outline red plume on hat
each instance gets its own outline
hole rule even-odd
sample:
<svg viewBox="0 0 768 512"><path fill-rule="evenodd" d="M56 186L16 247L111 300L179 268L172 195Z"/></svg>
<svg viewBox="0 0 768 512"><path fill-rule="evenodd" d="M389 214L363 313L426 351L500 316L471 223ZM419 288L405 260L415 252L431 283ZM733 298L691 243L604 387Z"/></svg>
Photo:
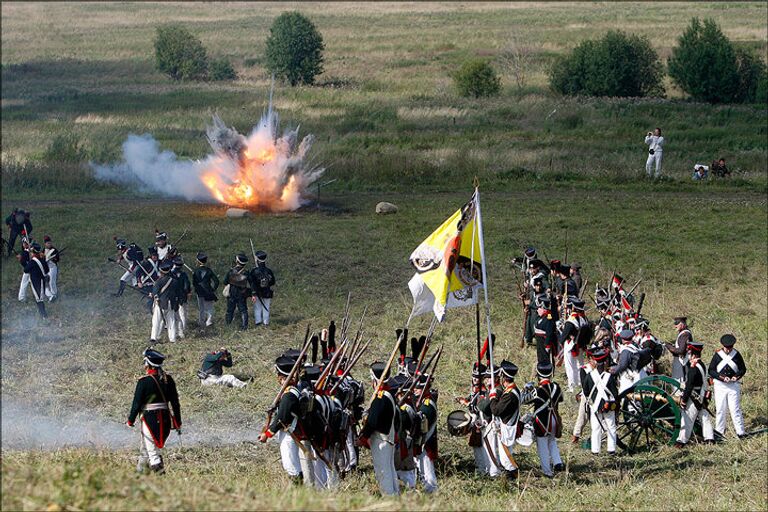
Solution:
<svg viewBox="0 0 768 512"><path fill-rule="evenodd" d="M51 237L48 235L44 235L44 242L49 242L51 241Z"/></svg>

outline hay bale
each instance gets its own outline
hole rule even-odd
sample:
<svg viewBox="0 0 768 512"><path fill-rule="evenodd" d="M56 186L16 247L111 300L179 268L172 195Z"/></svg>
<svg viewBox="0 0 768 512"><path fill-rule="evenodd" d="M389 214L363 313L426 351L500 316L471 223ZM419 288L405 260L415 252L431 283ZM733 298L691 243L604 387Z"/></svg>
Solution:
<svg viewBox="0 0 768 512"><path fill-rule="evenodd" d="M377 214L392 214L397 213L398 207L392 203L386 202L379 202L376 206L375 210Z"/></svg>
<svg viewBox="0 0 768 512"><path fill-rule="evenodd" d="M249 210L238 208L228 208L226 211L226 218L242 218L250 216L251 214Z"/></svg>

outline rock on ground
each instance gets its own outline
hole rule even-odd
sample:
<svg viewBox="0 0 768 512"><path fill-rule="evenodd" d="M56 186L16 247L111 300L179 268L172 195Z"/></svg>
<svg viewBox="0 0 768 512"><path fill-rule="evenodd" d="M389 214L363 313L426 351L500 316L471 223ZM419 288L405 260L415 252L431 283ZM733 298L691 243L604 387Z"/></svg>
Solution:
<svg viewBox="0 0 768 512"><path fill-rule="evenodd" d="M398 207L392 203L386 202L379 202L376 206L375 210L377 214L390 214L397 213Z"/></svg>
<svg viewBox="0 0 768 512"><path fill-rule="evenodd" d="M245 209L237 208L228 208L226 211L226 218L241 218L250 216L250 211Z"/></svg>

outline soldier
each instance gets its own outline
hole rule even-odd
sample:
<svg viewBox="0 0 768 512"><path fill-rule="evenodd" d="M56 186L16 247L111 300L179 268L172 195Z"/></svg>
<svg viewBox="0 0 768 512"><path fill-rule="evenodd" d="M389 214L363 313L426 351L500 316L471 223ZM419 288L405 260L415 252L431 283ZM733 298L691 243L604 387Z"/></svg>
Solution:
<svg viewBox="0 0 768 512"><path fill-rule="evenodd" d="M416 484L416 474L415 443L418 439L420 424L418 412L414 407L414 402L412 394L404 400L405 391L409 388L412 381L405 373L398 373L388 381L390 392L394 394L397 402L403 402L399 407L399 428L396 434L394 456L394 465L398 479L405 485L406 489L414 489Z"/></svg>
<svg viewBox="0 0 768 512"><path fill-rule="evenodd" d="M235 308L237 308L241 318L240 330L246 330L248 326L248 313L246 299L251 293L249 287L248 278L245 266L249 259L242 252L237 254L234 261L234 265L228 272L225 277L225 287L224 294L227 298L227 308L225 318L226 324L231 324L234 316Z"/></svg>
<svg viewBox="0 0 768 512"><path fill-rule="evenodd" d="M58 294L57 280L58 276L58 264L60 259L59 250L53 246L52 241L50 236L46 235L44 236L45 260L49 268L49 276L48 285L46 289L46 295L50 303L57 300Z"/></svg>
<svg viewBox="0 0 768 512"><path fill-rule="evenodd" d="M639 381L647 376L644 368L651 359L649 350L642 350L635 345L633 340L634 336L634 332L628 329L624 329L619 333L622 343L619 349L619 355L617 364L610 369L610 373L618 378L619 386L619 393L623 392Z"/></svg>
<svg viewBox="0 0 768 512"><path fill-rule="evenodd" d="M511 362L504 360L498 365L501 371L501 379L500 386L490 392L490 411L497 420L499 434L497 439L498 447L494 450L496 459L501 465L507 479L514 480L518 477L519 469L513 455L517 431L517 427L522 399L521 394L514 381L519 368Z"/></svg>
<svg viewBox="0 0 768 512"><path fill-rule="evenodd" d="M563 359L568 382L567 387L569 393L581 386L579 368L583 360L581 351L586 349L592 337L592 330L584 311L585 305L584 301L575 296L571 296L568 301L570 312L558 341L559 345L563 347Z"/></svg>
<svg viewBox="0 0 768 512"><path fill-rule="evenodd" d="M552 364L558 349L558 343L556 330L551 311L551 300L547 297L543 295L537 298L537 313L538 317L534 332L537 342L537 360L539 364Z"/></svg>
<svg viewBox="0 0 768 512"><path fill-rule="evenodd" d="M737 435L740 439L746 434L741 406L741 380L747 371L743 356L733 347L737 340L731 333L721 336L720 342L723 348L715 353L708 368L708 374L713 379L714 387L714 395L716 407L716 424L715 428L721 435L725 434L727 425L726 414L728 408Z"/></svg>
<svg viewBox="0 0 768 512"><path fill-rule="evenodd" d="M674 447L680 448L684 447L690 439L696 420L700 419L705 442L714 444L714 433L708 410L709 395L707 369L701 358L703 347L702 343L692 342L688 344L689 362L689 367L683 394L680 401L682 412L682 424L680 432Z"/></svg>
<svg viewBox="0 0 768 512"><path fill-rule="evenodd" d="M303 480L305 485L312 486L314 478L312 464L308 454L311 449L308 442L303 437L303 426L301 420L300 401L301 393L296 386L297 379L292 376L280 399L276 413L271 422L262 434L260 434L258 440L263 443L277 434L280 447L281 460L284 469L294 482L299 482ZM295 358L282 355L275 360L275 369L279 385L283 386L290 375L296 362Z"/></svg>
<svg viewBox="0 0 768 512"><path fill-rule="evenodd" d="M577 290L581 290L583 283L583 279L580 272L582 267L579 263L572 263L570 270L570 277L574 282L576 286Z"/></svg>
<svg viewBox="0 0 768 512"><path fill-rule="evenodd" d="M271 304L273 293L271 287L275 285L275 277L273 271L266 266L267 254L263 251L255 252L256 264L249 273L249 281L252 292L252 300L254 312L254 324L257 326L261 324L269 326Z"/></svg>
<svg viewBox="0 0 768 512"><path fill-rule="evenodd" d="M645 368L646 374L650 375L658 373L657 362L659 358L663 355L664 349L664 344L652 334L649 320L642 317L638 317L635 327L636 337L636 343L639 348L651 351L652 360Z"/></svg>
<svg viewBox="0 0 768 512"><path fill-rule="evenodd" d="M600 454L603 434L607 436L607 452L615 455L617 440L616 410L619 393L616 384L616 377L608 371L608 364L610 360L610 352L601 348L592 351L589 362L581 370L581 378L583 395L588 406L590 415L591 441L591 450L593 454Z"/></svg>
<svg viewBox="0 0 768 512"><path fill-rule="evenodd" d="M168 243L167 238L167 233L161 232L156 231L155 240L155 244L157 248L159 261L162 262L167 260L171 260L176 256L176 252L172 245Z"/></svg>
<svg viewBox="0 0 768 512"><path fill-rule="evenodd" d="M536 324L539 318L538 313L537 302L538 298L544 296L546 290L544 286L544 277L537 277L532 281L533 285L528 290L527 296L523 299L525 307L528 308L528 314L525 329L525 341L529 346L533 345L533 342Z"/></svg>
<svg viewBox="0 0 768 512"><path fill-rule="evenodd" d="M438 418L437 401L437 393L430 388L434 378L430 375L424 373L419 379L414 389L415 403L420 404L418 412L423 430L415 450L415 454L418 475L426 493L430 494L438 490L438 483L434 463L438 457L437 422ZM425 398L421 399L424 394Z"/></svg>
<svg viewBox="0 0 768 512"><path fill-rule="evenodd" d="M472 375L472 383L470 396L464 397L456 397L457 402L467 407L470 413L476 416L480 414L478 404L487 397L487 388L485 384L485 377L487 370L485 365L477 361L473 364ZM475 472L480 475L488 475L490 472L490 462L484 441L483 426L478 422L474 422L470 431L468 438L468 445L473 448L474 461L476 466Z"/></svg>
<svg viewBox="0 0 768 512"><path fill-rule="evenodd" d="M192 278L194 289L197 296L199 311L199 325L207 327L213 325L214 306L214 302L218 300L215 292L220 283L218 278L211 268L207 266L207 261L208 257L205 252L198 252L196 256L197 267L194 272Z"/></svg>
<svg viewBox="0 0 768 512"><path fill-rule="evenodd" d="M399 495L399 487L394 462L395 433L399 430L400 416L396 413L398 409L394 398L390 391L389 385L386 381L379 390L375 388L384 373L385 365L379 361L371 365L371 378L375 397L368 412L367 419L360 434L359 444L370 448L375 473L382 496Z"/></svg>
<svg viewBox="0 0 768 512"><path fill-rule="evenodd" d="M687 324L687 317L680 316L674 318L674 322L675 328L678 334L675 344L665 343L666 347L673 356L672 363L672 378L678 380L682 386L685 380L685 369L688 362L687 349L688 344L693 341L692 334Z"/></svg>
<svg viewBox="0 0 768 512"><path fill-rule="evenodd" d="M31 249L30 245L26 239L22 239L20 252L15 255L22 268L22 274L18 296L18 300L21 302L26 302L27 295L27 291L30 285L30 274L24 272L24 269L31 260Z"/></svg>
<svg viewBox="0 0 768 512"><path fill-rule="evenodd" d="M172 271L173 277L176 282L177 320L177 330L180 338L184 338L184 332L186 328L186 305L192 290L190 280L183 268L184 264L183 259L179 254L172 259L173 264Z"/></svg>
<svg viewBox="0 0 768 512"><path fill-rule="evenodd" d="M151 296L154 302L151 335L151 341L153 344L158 342L162 333L163 327L167 329L169 341L175 343L177 335L177 286L175 280L171 274L172 264L170 261L165 261L160 264L160 278L154 283Z"/></svg>
<svg viewBox="0 0 768 512"><path fill-rule="evenodd" d="M31 234L33 227L30 218L30 212L27 212L22 209L15 208L5 220L5 224L9 227L9 239L7 243L7 256L11 256L14 250L17 237L22 236L28 236Z"/></svg>
<svg viewBox="0 0 768 512"><path fill-rule="evenodd" d="M151 315L152 312L153 300L152 301L151 293L154 283L160 277L157 253L155 246L149 246L145 260L137 265L136 272L137 288L147 295L146 302L146 306Z"/></svg>
<svg viewBox="0 0 768 512"><path fill-rule="evenodd" d="M120 265L125 268L125 273L121 276L118 291L113 295L117 297L122 295L129 279L132 286L137 286L137 279L135 273L138 265L144 258L143 252L137 244L133 243L129 244L123 239L114 239L118 253L115 261Z"/></svg>
<svg viewBox="0 0 768 512"><path fill-rule="evenodd" d="M165 356L156 350L148 348L143 353L146 375L138 380L135 390L132 406L127 421L128 427L133 427L136 418L141 412L141 432L142 438L141 453L138 460L137 467L137 472L143 472L148 464L150 471L162 474L165 470L161 452L172 428L180 435L182 423L179 399L175 382L171 376L163 371L162 366Z"/></svg>
<svg viewBox="0 0 768 512"><path fill-rule="evenodd" d="M45 256L40 245L36 242L32 242L29 247L28 254L28 258L24 264L25 258L20 254L16 256L23 267L24 275L28 277L28 281L33 293L39 313L42 318L47 318L47 314L44 303L46 286L45 279L48 274L48 266L45 260ZM26 293L25 287L22 280L22 285L24 288L24 293ZM20 290L20 301L21 299L21 292Z"/></svg>
<svg viewBox="0 0 768 512"><path fill-rule="evenodd" d="M244 388L248 384L240 380L232 374L223 374L223 367L231 368L233 365L231 354L224 346L217 351L206 354L203 360L201 369L198 373L198 376L201 380L201 385L223 385L229 387Z"/></svg>
<svg viewBox="0 0 768 512"><path fill-rule="evenodd" d="M561 432L562 426L558 409L558 404L563 401L562 392L559 385L551 380L554 370L552 363L537 364L537 374L540 379L538 385L534 387L533 383L527 383L526 403L533 403L534 429L536 437L537 450L544 475L550 478L554 476L553 471L563 471L565 467L561 459L557 443L557 439Z"/></svg>

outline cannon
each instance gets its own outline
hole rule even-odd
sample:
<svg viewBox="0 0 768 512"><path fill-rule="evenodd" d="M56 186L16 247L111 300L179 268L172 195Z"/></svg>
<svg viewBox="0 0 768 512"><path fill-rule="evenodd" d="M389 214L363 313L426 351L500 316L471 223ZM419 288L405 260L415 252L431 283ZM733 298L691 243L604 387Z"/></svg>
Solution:
<svg viewBox="0 0 768 512"><path fill-rule="evenodd" d="M619 406L616 412L617 432L617 444L623 450L631 453L653 449L655 447L674 444L678 437L682 423L682 411L679 404L680 386L677 380L661 375L653 375L642 379L619 395L618 401Z"/></svg>

